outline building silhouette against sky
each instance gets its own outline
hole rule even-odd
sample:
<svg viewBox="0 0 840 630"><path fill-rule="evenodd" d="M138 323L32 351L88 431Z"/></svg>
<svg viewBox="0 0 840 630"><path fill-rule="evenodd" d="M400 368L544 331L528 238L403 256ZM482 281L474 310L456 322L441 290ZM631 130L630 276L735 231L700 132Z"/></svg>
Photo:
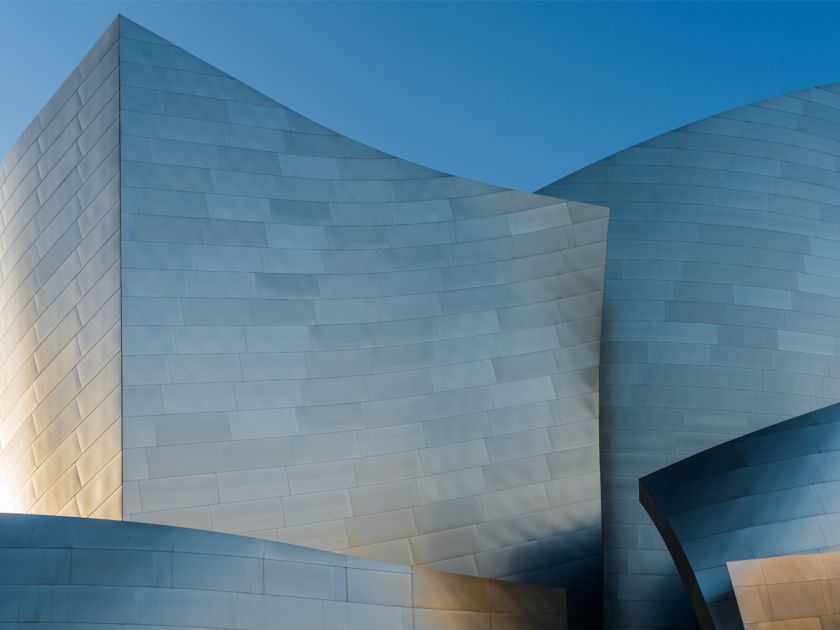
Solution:
<svg viewBox="0 0 840 630"><path fill-rule="evenodd" d="M420 628L695 627L741 627L725 562L744 559L720 550L712 574L684 569L664 518L653 524L639 499L639 478L702 450L840 400L835 342L840 301L840 175L840 92L830 86L770 100L702 121L619 153L531 194L457 178L386 155L308 120L125 18L119 16L0 163L0 510L19 514L0 518L2 621L241 628ZM695 599L705 580L726 586L726 614L708 621ZM749 559L790 553L765 546Z"/></svg>

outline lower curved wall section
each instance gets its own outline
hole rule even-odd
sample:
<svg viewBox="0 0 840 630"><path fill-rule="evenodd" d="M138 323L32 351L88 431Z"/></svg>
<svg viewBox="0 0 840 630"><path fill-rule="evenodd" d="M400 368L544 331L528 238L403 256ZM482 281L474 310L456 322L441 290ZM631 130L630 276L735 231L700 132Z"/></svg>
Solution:
<svg viewBox="0 0 840 630"><path fill-rule="evenodd" d="M665 540L689 594L703 630L740 629L745 621L739 614L727 563L785 555L840 549L840 408L838 404L763 429L697 454L641 479L639 489L641 500Z"/></svg>
<svg viewBox="0 0 840 630"><path fill-rule="evenodd" d="M761 559L726 563L733 584L740 614L747 630L773 630L783 627L787 630L818 630L836 628L840 623L840 579L840 553L835 552Z"/></svg>
<svg viewBox="0 0 840 630"><path fill-rule="evenodd" d="M56 627L71 623L91 628L171 626L198 628L349 630L419 630L432 629L555 630L567 628L565 590L416 569L258 539L167 526L73 518L24 515L2 515L0 525L0 624L34 623Z"/></svg>

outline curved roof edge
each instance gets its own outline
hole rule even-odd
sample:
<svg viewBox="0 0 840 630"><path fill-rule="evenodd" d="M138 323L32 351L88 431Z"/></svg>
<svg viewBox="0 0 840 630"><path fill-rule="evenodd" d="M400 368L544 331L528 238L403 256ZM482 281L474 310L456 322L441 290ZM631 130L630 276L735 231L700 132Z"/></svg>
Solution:
<svg viewBox="0 0 840 630"><path fill-rule="evenodd" d="M836 125L840 124L840 120L832 110L840 106L840 82L802 89L745 104L738 107L713 114L682 126L661 132L643 141L627 146L604 157L564 175L534 191L534 194L553 196L549 189L556 184L575 182L575 175L596 166L617 164L614 157L630 149L643 148L657 149L662 147L659 141L670 134L684 132L731 136L734 124L741 121L785 127L789 125L791 116L805 114L817 120L813 128L801 130L816 135L825 135L836 140L840 140L840 131L827 129L819 124L819 120ZM809 111L805 112L795 99L806 99L811 106ZM756 111L756 108L763 108L769 111Z"/></svg>

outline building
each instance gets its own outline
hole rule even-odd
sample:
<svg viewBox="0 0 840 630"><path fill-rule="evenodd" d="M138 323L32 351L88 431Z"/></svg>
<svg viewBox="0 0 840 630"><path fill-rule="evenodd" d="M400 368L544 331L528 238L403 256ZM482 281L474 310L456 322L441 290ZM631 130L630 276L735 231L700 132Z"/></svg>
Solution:
<svg viewBox="0 0 840 630"><path fill-rule="evenodd" d="M833 523L830 467L810 477L789 461L827 459L834 448L828 424L795 419L838 401L840 308L840 85L798 92L715 116L625 150L531 194L465 180L400 160L323 128L121 16L117 18L0 164L0 510L21 513L0 518L3 623L64 623L262 628L557 628L610 627L737 629L744 624L829 617L835 608L773 608L769 581L750 583L732 572L740 560L762 563L778 554L833 552L831 532L818 540L790 526L798 518ZM800 454L791 438L769 460L744 461L737 475L755 481L737 501L770 506L724 530L713 524L733 487L716 478L719 453L778 438L788 428L797 435L824 435L817 451ZM713 537L773 527L796 531L794 545L730 547ZM818 496L821 512L799 514L804 504L757 496L776 491ZM696 476L699 502L678 510L666 495ZM811 578L782 561L789 585Z"/></svg>

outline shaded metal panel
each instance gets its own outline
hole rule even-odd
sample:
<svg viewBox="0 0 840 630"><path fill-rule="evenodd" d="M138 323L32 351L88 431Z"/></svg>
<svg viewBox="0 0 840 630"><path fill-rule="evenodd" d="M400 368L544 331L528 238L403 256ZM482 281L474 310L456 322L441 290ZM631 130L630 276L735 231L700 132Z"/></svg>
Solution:
<svg viewBox="0 0 840 630"><path fill-rule="evenodd" d="M679 540L671 528L668 522L642 481L640 479L639 484L640 502L647 512L666 544L688 594L701 628L705 630L713 630L715 626L710 614L705 600L693 570L680 545Z"/></svg>

